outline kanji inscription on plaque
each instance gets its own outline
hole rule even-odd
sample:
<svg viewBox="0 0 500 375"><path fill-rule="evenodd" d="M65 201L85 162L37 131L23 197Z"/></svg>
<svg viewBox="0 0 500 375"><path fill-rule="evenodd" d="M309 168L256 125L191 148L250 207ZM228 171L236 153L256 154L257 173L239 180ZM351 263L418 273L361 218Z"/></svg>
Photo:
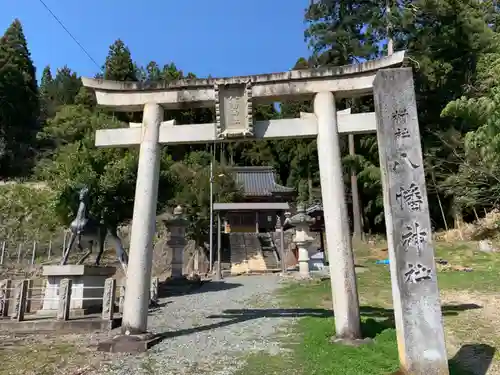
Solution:
<svg viewBox="0 0 500 375"><path fill-rule="evenodd" d="M234 84L229 84L215 85L216 103L216 118L217 134L219 138L229 138L253 136L252 106L251 99L251 88L250 83L236 83Z"/></svg>

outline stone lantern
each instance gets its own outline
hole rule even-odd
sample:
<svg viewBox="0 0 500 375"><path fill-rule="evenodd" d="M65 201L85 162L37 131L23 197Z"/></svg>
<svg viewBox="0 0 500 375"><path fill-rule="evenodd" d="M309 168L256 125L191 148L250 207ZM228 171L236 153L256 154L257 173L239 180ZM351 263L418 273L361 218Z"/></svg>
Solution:
<svg viewBox="0 0 500 375"><path fill-rule="evenodd" d="M187 242L185 237L186 229L189 223L188 219L185 217L183 208L179 205L173 210L173 214L166 214L162 215L162 220L166 226L169 233L169 239L166 244L172 249L171 274L172 279L178 279L183 277L184 251Z"/></svg>
<svg viewBox="0 0 500 375"><path fill-rule="evenodd" d="M295 234L292 241L297 245L298 249L299 272L302 277L306 278L310 278L309 263L309 248L314 239L310 234L310 225L314 223L315 219L306 214L303 204L299 204L297 207L297 214L289 219L289 223L295 227Z"/></svg>
<svg viewBox="0 0 500 375"><path fill-rule="evenodd" d="M288 211L284 213L284 215L285 219L283 223L283 227L285 227L287 225L291 225L290 222L291 216L292 216L290 212Z"/></svg>

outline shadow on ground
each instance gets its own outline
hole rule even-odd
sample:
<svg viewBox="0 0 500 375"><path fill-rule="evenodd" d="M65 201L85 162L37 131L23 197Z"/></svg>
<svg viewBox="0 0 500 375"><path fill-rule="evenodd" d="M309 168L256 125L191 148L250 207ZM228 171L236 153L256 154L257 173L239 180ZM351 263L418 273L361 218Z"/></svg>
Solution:
<svg viewBox="0 0 500 375"><path fill-rule="evenodd" d="M211 319L227 319L216 323L180 330L161 333L157 336L162 340L174 337L192 334L224 327L255 319L264 318L279 318L318 317L331 317L333 316L332 312L325 309L239 309L237 310L224 310L221 315L211 315L206 318Z"/></svg>
<svg viewBox="0 0 500 375"><path fill-rule="evenodd" d="M180 336L216 329L251 320L263 318L300 318L305 317L330 318L334 316L331 310L319 308L282 308L280 309L231 309L225 310L219 315L211 315L206 318L211 319L224 319L222 321L207 325L174 331L166 332L159 334L161 340L165 339ZM382 332L387 329L394 328L394 313L392 309L365 306L361 308L361 314L364 318L362 324L363 336L373 338ZM481 308L481 306L474 304L463 304L461 305L446 305L442 307L443 315L456 315L461 311Z"/></svg>
<svg viewBox="0 0 500 375"><path fill-rule="evenodd" d="M379 307L363 306L360 308L361 316L383 319L384 318L394 322L394 310ZM459 312L470 310L479 309L483 307L476 304L471 303L471 304L444 305L441 306L442 316L455 316L459 314Z"/></svg>
<svg viewBox="0 0 500 375"><path fill-rule="evenodd" d="M232 283L216 281L203 280L196 282L191 282L187 281L176 283L168 282L170 281L159 283L159 298L165 298L193 294L216 292L237 288L243 285L239 283Z"/></svg>
<svg viewBox="0 0 500 375"><path fill-rule="evenodd" d="M496 349L490 345L484 344L467 344L462 346L452 359L449 360L450 375L486 375L494 357Z"/></svg>

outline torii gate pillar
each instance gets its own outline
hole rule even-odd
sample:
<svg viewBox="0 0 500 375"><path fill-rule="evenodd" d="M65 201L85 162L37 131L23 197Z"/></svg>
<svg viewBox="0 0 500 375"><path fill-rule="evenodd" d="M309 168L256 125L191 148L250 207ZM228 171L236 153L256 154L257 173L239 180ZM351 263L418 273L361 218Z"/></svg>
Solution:
<svg viewBox="0 0 500 375"><path fill-rule="evenodd" d="M328 258L330 262L330 275L332 287L332 297L335 315L335 340L344 341L358 340L362 338L360 320L359 300L357 290L355 268L351 242L344 188L343 172L339 142L339 136L334 95L330 92L319 92L314 99L314 112L316 116L318 133L317 138L318 157L320 170L321 192L324 211L325 230L328 244Z"/></svg>
<svg viewBox="0 0 500 375"><path fill-rule="evenodd" d="M155 233L155 224L158 192L160 161L160 146L159 141L160 125L163 119L164 109L157 103L148 103L144 105L142 135L140 142L140 148L131 233L129 260L127 274L134 277L126 277L125 297L122 324L122 332L126 334L141 334L147 332L147 325L152 258L153 254L153 240Z"/></svg>

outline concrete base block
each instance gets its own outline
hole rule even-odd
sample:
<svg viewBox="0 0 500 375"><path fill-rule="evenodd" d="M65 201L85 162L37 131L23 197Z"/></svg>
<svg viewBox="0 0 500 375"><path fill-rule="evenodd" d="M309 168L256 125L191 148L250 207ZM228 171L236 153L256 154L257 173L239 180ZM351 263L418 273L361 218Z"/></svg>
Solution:
<svg viewBox="0 0 500 375"><path fill-rule="evenodd" d="M107 331L112 330L121 326L121 318L116 318L111 321L102 320L100 316L88 317L85 319L71 319L66 321L62 321L53 319L47 319L39 317L33 317L35 318L26 317L31 320L19 322L8 319L0 319L0 330L3 332L8 332L13 333L17 332L24 333L57 332L69 332L73 333L78 332Z"/></svg>
<svg viewBox="0 0 500 375"><path fill-rule="evenodd" d="M96 311L87 310L83 309L70 309L70 317L73 318L79 317L83 317L90 314L96 313ZM54 319L57 315L57 310L48 310L50 309L45 310L41 309L42 310L38 310L34 313L38 316L43 317L54 317Z"/></svg>
<svg viewBox="0 0 500 375"><path fill-rule="evenodd" d="M51 314L57 312L59 296L59 287L62 279L72 279L72 287L70 311L82 311L95 312L102 308L102 302L105 280L115 274L117 268L111 267L103 267L80 265L52 265L43 267L43 275L47 277L43 306L39 313L40 315Z"/></svg>
<svg viewBox="0 0 500 375"><path fill-rule="evenodd" d="M140 353L145 352L153 346L160 342L161 338L160 336L148 333L141 335L119 335L114 337L110 340L99 343L97 348L99 351L115 353Z"/></svg>

